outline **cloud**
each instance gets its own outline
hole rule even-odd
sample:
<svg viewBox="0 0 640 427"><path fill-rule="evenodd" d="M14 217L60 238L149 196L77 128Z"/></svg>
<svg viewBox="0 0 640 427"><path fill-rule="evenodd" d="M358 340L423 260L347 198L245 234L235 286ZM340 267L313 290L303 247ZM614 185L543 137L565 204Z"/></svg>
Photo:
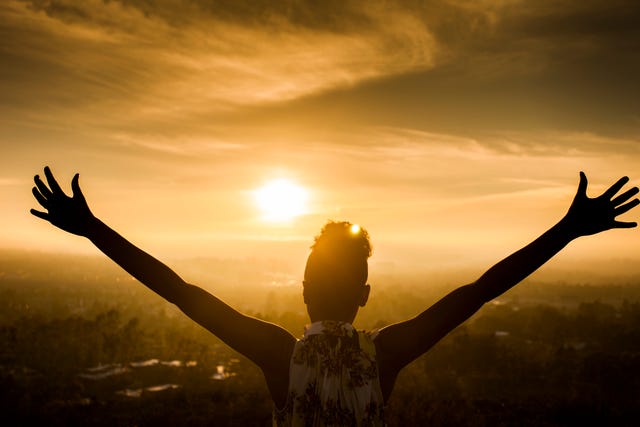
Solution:
<svg viewBox="0 0 640 427"><path fill-rule="evenodd" d="M390 160L400 160L425 158L436 154L462 158L481 159L491 157L523 157L544 159L550 157L584 158L614 156L627 156L636 157L640 152L640 139L632 137L625 138L604 136L588 132L547 131L478 133L476 137L424 131L419 129L384 126L376 126L349 132L336 132L332 137L332 141L344 150L363 156L374 156L383 155ZM326 145L332 145L329 140Z"/></svg>
<svg viewBox="0 0 640 427"><path fill-rule="evenodd" d="M184 137L178 140L171 138L169 139L161 135L147 135L119 133L114 135L113 139L120 142L123 148L135 149L139 148L148 153L148 151L170 155L172 156L177 155L181 156L194 157L214 154L219 157L221 152L241 150L247 149L245 145L238 143L210 138L200 137Z"/></svg>
<svg viewBox="0 0 640 427"><path fill-rule="evenodd" d="M586 171L595 183L606 182L624 174L631 174L637 167L639 140L602 137L594 134L559 132L535 133L513 133L506 135L474 138L450 134L441 134L405 128L378 127L354 132L335 133L331 140L310 145L302 144L289 155L300 157L292 163L310 177L309 181L314 187L335 189L336 195L346 189L353 199L341 199L338 204L346 208L356 204L353 213L370 208L377 211L400 212L406 216L415 210L432 211L453 204L496 198L520 197L524 199L533 194L537 200L546 195L563 199L571 196L580 170ZM326 165L331 165L331 175L325 172ZM336 197L327 192L329 198Z"/></svg>
<svg viewBox="0 0 640 427"><path fill-rule="evenodd" d="M47 120L47 116L70 116L94 126L106 123L163 118L177 120L201 113L218 114L244 106L286 101L311 94L354 85L366 80L433 67L436 45L427 27L405 10L392 8L358 7L348 4L333 11L328 4L321 8L326 13L316 16L310 5L298 10L290 3L290 13L284 13L283 7L241 7L234 2L189 2L165 1L156 3L89 0L37 1L23 2L12 0L0 5L2 70L3 111L16 110L34 120Z"/></svg>
<svg viewBox="0 0 640 427"><path fill-rule="evenodd" d="M537 72L563 64L569 64L578 60L591 62L601 55L615 55L618 59L638 65L639 61L635 53L640 45L640 29L636 24L640 18L640 5L632 0L615 0L608 2L589 0L578 2L569 0L557 1L491 0L472 2L450 0L438 3L438 13L430 14L423 12L423 19L432 30L436 39L443 49L448 49L452 60L489 67L494 64L493 71L509 74L515 71L526 72ZM617 64L609 64L615 68ZM475 73L478 69L470 69Z"/></svg>
<svg viewBox="0 0 640 427"><path fill-rule="evenodd" d="M497 134L490 146L512 153L522 151L548 153L547 141L521 138L528 129L557 129L594 134L637 134L637 107L640 36L636 17L640 17L640 8L635 1L615 0L613 4L600 2L489 0L470 2L460 0L375 2L355 1L195 1L10 0L0 3L0 118L4 124L24 128L37 126L77 133L89 131L109 135L120 145L122 134L138 140L171 140L201 139L227 140L227 128L235 127L236 142L251 143L252 138L237 136L242 133L253 133L253 140L260 140L261 126L289 135L297 125L303 133L349 121L447 134L469 135L485 140L478 132Z"/></svg>

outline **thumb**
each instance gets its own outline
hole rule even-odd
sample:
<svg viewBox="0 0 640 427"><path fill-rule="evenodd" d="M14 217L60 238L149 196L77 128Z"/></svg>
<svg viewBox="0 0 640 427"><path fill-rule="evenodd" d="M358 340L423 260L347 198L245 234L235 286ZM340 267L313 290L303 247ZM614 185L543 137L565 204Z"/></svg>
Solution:
<svg viewBox="0 0 640 427"><path fill-rule="evenodd" d="M586 193L588 182L587 178L584 172L580 170L580 179L578 189L576 195L577 196L582 196L586 197L587 195Z"/></svg>
<svg viewBox="0 0 640 427"><path fill-rule="evenodd" d="M76 173L73 178L71 183L73 196L74 198L78 198L82 200L84 200L84 196L80 188L79 183L79 173Z"/></svg>

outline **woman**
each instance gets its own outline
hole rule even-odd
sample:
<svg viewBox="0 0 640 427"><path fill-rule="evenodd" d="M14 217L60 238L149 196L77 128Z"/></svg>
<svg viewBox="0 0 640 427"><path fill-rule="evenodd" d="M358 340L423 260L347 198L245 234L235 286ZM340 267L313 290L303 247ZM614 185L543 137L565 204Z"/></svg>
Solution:
<svg viewBox="0 0 640 427"><path fill-rule="evenodd" d="M346 222L328 222L316 239L306 264L303 296L312 323L306 328L304 337L299 340L281 327L240 313L199 287L186 283L168 267L129 242L92 214L79 186L77 173L72 180L72 197L65 195L49 169L45 167L46 185L36 174L33 195L46 211L31 210L32 214L70 233L86 237L106 255L145 285L178 307L191 318L258 365L263 371L274 405L274 425L338 426L347 425L383 425L383 409L401 369L429 349L449 332L472 315L484 304L511 288L541 266L574 239L615 228L633 228L637 223L617 221L617 217L638 205L637 186L618 194L629 179L624 176L597 198L587 198L587 177L581 172L577 193L568 211L560 221L534 241L492 267L473 283L460 287L414 318L368 333L355 331L351 325L360 307L366 304L370 291L367 260L371 253L368 235L364 229Z"/></svg>

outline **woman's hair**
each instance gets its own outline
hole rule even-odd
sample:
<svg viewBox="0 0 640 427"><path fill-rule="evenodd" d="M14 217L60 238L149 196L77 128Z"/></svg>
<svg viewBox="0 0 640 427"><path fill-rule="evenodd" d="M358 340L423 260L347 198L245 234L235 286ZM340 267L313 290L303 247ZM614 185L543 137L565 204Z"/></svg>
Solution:
<svg viewBox="0 0 640 427"><path fill-rule="evenodd" d="M368 232L364 228L346 221L329 221L324 226L312 245L305 272L305 286L310 285L321 287L328 287L335 290L352 285L365 285L368 277L368 268L367 259L371 256L372 250Z"/></svg>
<svg viewBox="0 0 640 427"><path fill-rule="evenodd" d="M333 221L329 220L322 228L320 234L315 237L313 246L311 246L312 252L319 251L339 251L344 252L351 256L364 258L365 260L372 255L372 250L368 232L357 224L353 224L347 221Z"/></svg>

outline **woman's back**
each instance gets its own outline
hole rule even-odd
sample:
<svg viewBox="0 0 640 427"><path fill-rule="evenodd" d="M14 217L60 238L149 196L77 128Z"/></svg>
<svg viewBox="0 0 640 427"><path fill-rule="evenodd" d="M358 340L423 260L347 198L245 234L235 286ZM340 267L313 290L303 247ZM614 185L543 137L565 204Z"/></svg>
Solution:
<svg viewBox="0 0 640 427"><path fill-rule="evenodd" d="M376 334L355 330L350 323L337 321L318 321L307 327L303 338L296 343L291 359L288 397L285 407L274 411L274 426L382 426L384 402L379 380L374 341Z"/></svg>

